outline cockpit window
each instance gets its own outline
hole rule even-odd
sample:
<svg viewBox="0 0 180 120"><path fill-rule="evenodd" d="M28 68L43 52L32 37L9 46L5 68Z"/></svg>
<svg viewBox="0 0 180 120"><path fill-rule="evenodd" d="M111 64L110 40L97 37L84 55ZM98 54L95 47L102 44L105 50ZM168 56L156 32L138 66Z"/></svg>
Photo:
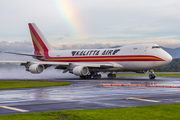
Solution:
<svg viewBox="0 0 180 120"><path fill-rule="evenodd" d="M152 49L159 48L161 47L159 46L152 46Z"/></svg>

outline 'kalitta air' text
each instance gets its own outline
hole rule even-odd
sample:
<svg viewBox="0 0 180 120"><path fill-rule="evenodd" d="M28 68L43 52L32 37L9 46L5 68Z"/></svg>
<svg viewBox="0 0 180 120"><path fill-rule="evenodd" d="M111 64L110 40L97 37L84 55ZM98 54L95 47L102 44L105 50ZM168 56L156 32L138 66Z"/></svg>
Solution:
<svg viewBox="0 0 180 120"><path fill-rule="evenodd" d="M114 50L105 50L101 53L101 51L99 50L91 50L85 51L87 50L77 51L72 51L72 56L96 56L100 55L100 52L102 56L103 55L116 55L116 52L117 54L120 50L121 49L116 49Z"/></svg>

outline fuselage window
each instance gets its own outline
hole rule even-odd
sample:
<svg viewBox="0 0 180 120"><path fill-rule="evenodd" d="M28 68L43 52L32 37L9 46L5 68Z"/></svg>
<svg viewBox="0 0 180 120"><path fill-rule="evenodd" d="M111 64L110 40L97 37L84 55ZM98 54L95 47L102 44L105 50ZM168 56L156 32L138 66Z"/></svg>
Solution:
<svg viewBox="0 0 180 120"><path fill-rule="evenodd" d="M152 49L159 48L161 47L159 46L152 46Z"/></svg>

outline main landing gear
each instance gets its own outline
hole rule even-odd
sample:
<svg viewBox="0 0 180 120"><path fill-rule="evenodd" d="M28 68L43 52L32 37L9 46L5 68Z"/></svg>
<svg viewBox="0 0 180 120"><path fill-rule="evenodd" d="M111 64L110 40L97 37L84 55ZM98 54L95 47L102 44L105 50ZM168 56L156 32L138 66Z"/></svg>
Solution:
<svg viewBox="0 0 180 120"><path fill-rule="evenodd" d="M93 77L95 79L100 79L101 78L101 74L97 74L97 72L93 72L89 75L84 76L80 76L81 79L91 79Z"/></svg>
<svg viewBox="0 0 180 120"><path fill-rule="evenodd" d="M155 77L154 70L150 70L149 77L151 79L155 79L156 75Z"/></svg>
<svg viewBox="0 0 180 120"><path fill-rule="evenodd" d="M88 75L84 76L80 76L81 79L92 79L90 78L96 79L100 79L101 78L101 74L97 74L97 72L92 72ZM116 78L116 74L110 73L106 76L110 79L112 79Z"/></svg>
<svg viewBox="0 0 180 120"><path fill-rule="evenodd" d="M110 79L116 78L116 74L110 73L106 76Z"/></svg>
<svg viewBox="0 0 180 120"><path fill-rule="evenodd" d="M84 76L80 76L81 79L91 79L92 76L91 75L88 75Z"/></svg>

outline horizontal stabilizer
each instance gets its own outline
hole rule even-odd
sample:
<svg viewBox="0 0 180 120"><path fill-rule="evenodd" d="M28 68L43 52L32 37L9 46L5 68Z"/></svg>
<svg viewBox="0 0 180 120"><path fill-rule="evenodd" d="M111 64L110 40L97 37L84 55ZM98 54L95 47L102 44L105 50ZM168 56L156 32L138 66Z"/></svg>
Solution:
<svg viewBox="0 0 180 120"><path fill-rule="evenodd" d="M5 52L3 53L13 54L26 56L37 57L43 57L43 55L35 55L27 54L17 53L9 52Z"/></svg>

